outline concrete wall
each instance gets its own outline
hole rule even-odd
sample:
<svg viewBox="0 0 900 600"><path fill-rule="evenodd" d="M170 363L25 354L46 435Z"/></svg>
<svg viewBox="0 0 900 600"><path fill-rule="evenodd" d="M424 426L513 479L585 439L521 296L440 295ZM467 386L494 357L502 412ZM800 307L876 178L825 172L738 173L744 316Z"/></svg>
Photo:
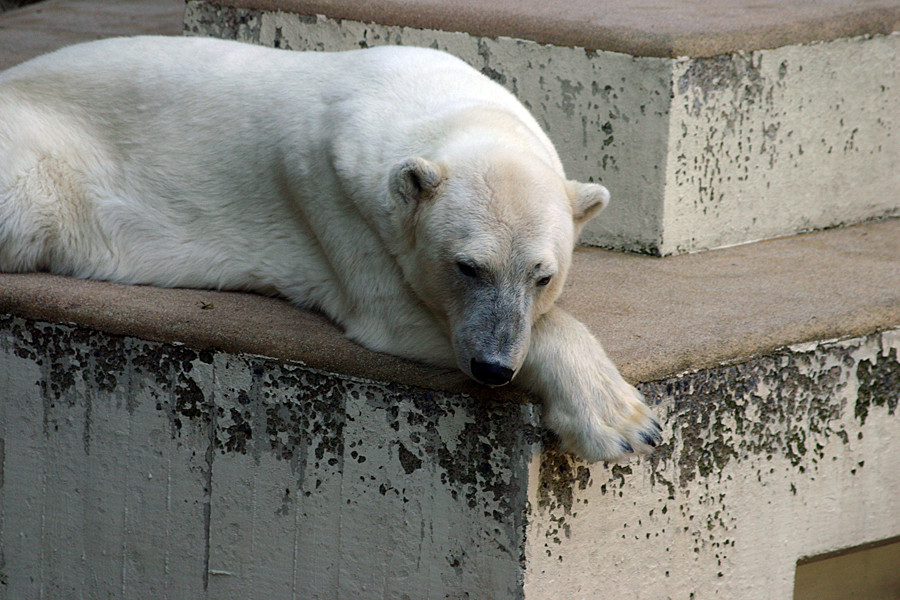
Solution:
<svg viewBox="0 0 900 600"><path fill-rule="evenodd" d="M900 214L900 172L893 166L900 153L900 135L895 115L900 114L900 35L869 37L704 58L655 58L548 45L518 39L478 37L462 33L391 26L314 16L221 7L211 0L189 0L185 20L187 33L234 39L295 50L344 50L386 44L432 46L459 56L515 93L540 121L559 150L570 177L602 182L612 191L612 205L583 232L582 243L666 255L719 247Z"/></svg>
<svg viewBox="0 0 900 600"><path fill-rule="evenodd" d="M0 327L0 598L213 598L217 599L330 598L452 598L473 597L516 598L521 591L526 477L536 431L532 405L475 404L462 397L402 386L355 380L256 357L195 351L183 346L147 342L77 328L2 317Z"/></svg>
<svg viewBox="0 0 900 600"><path fill-rule="evenodd" d="M556 452L537 425L539 411L530 404L492 403L426 389L358 380L260 357L203 351L6 316L0 320L0 596L7 598L486 598L790 598L797 559L900 534L900 475L895 460L900 444L896 407L900 392L900 330L855 339L793 347L740 364L689 373L640 386L666 426L666 443L650 458L622 464L582 464Z"/></svg>
<svg viewBox="0 0 900 600"><path fill-rule="evenodd" d="M532 479L529 497L538 499L528 521L525 597L530 598L690 598L791 599L797 560L900 535L900 473L895 458L900 447L900 359L900 330L864 338L799 345L742 363L692 373L640 386L667 425L667 443L653 456L636 464L609 466L577 464L561 456L546 456ZM893 579L900 590L900 576Z"/></svg>
<svg viewBox="0 0 900 600"><path fill-rule="evenodd" d="M711 58L679 59L673 62L673 94L669 124L663 248L674 253L728 245L852 223L869 218L900 214L900 171L896 168L900 147L900 34L839 40L806 46L793 46Z"/></svg>

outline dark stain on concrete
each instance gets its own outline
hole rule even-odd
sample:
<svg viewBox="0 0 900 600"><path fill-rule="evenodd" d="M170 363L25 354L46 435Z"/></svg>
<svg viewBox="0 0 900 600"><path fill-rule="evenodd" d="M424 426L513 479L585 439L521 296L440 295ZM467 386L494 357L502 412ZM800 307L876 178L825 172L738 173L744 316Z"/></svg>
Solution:
<svg viewBox="0 0 900 600"><path fill-rule="evenodd" d="M855 358L859 345L831 344L804 351L786 349L742 363L690 373L662 381L645 383L638 386L652 406L666 406L667 414L659 416L668 426L664 441L653 454L643 459L652 485L663 485L673 500L693 483L718 480L729 462L758 458L784 457L801 476L823 459L826 442L832 438L847 446L850 438L842 421L844 406L839 397L848 385L849 375L854 371L859 384L855 415L863 426L871 406L887 407L889 415L894 415L900 396L900 365L895 348L873 360ZM631 474L630 467L586 465L556 450L551 439L541 461L538 502L541 509L573 513L576 508L576 490L585 486L602 471L605 475L594 483L605 493L623 485Z"/></svg>
<svg viewBox="0 0 900 600"><path fill-rule="evenodd" d="M763 93L765 82L760 70L761 54L730 54L708 58L692 58L688 67L677 82L677 91L680 96L692 91L695 101L690 108L695 117L701 114L710 94L725 90L733 90L741 100L741 104L756 104Z"/></svg>
<svg viewBox="0 0 900 600"><path fill-rule="evenodd" d="M259 43L261 26L260 12L249 9L212 6L204 2L191 2L189 9L193 9L195 24L185 24L185 32L197 35L209 35L209 31L216 31L216 37L227 39L248 39L255 43Z"/></svg>
<svg viewBox="0 0 900 600"><path fill-rule="evenodd" d="M878 357L882 359L874 363L869 360L860 361L856 371L859 387L854 413L861 425L865 425L871 406L887 407L889 414L894 416L900 397L900 361L898 357L896 348L891 348L889 355Z"/></svg>
<svg viewBox="0 0 900 600"><path fill-rule="evenodd" d="M408 475L422 467L422 460L414 454L408 450L406 448L403 444L398 442L398 458L405 473Z"/></svg>

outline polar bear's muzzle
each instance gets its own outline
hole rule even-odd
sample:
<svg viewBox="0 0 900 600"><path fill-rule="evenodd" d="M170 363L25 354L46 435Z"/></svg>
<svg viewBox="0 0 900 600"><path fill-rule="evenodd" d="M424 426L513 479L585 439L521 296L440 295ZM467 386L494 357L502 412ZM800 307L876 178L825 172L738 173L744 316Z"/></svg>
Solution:
<svg viewBox="0 0 900 600"><path fill-rule="evenodd" d="M515 372L514 370L502 365L496 363L479 361L473 358L470 362L470 367L473 378L482 383L491 386L500 386L505 385L511 381Z"/></svg>
<svg viewBox="0 0 900 600"><path fill-rule="evenodd" d="M529 303L523 294L510 294L506 296L495 292L486 294L488 298L481 298L482 302L473 301L469 303L469 311L465 319L456 329L453 341L459 367L478 382L491 386L502 386L511 382L523 360L529 343L530 335ZM474 294L468 300L476 300L478 294Z"/></svg>

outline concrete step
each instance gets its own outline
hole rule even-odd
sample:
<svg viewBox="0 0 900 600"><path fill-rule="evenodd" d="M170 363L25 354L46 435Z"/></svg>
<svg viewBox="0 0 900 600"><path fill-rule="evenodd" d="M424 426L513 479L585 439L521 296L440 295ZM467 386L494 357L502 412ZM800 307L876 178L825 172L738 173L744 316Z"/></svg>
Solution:
<svg viewBox="0 0 900 600"><path fill-rule="evenodd" d="M72 44L113 36L146 34L181 35L183 27L184 3L180 0L160 0L153 2L145 0L124 0L116 2L105 0L86 0L75 2L71 0L45 0L3 13L0 17L0 69L5 69L33 57Z"/></svg>
<svg viewBox="0 0 900 600"><path fill-rule="evenodd" d="M540 426L540 408L516 387L490 391L458 375L368 351L347 341L331 323L279 300L244 294L124 286L44 275L0 275L0 435L4 475L0 496L5 558L2 574L12 597L35 597L40 589L138 597L149 589L180 598L261 598L300 596L331 598L440 597L589 598L600 588L612 596L794 598L797 561L895 541L900 534L900 474L893 458L900 449L897 402L900 397L900 219L665 259L588 249L580 251L564 304L598 333L626 376L636 383L664 425L665 440L651 457L620 464L584 464L558 452ZM877 569L860 576L863 582L881 581L887 571ZM841 597L876 597L864 588L853 587Z"/></svg>
<svg viewBox="0 0 900 600"><path fill-rule="evenodd" d="M367 351L347 341L328 321L275 299L243 294L123 286L35 274L0 277L0 597L343 598L465 598L726 597L752 599L804 597L798 565L858 548L894 548L900 532L897 403L900 393L900 219L661 259L580 247L562 303L596 332L625 375L638 385L664 424L666 441L652 457L621 464L583 464L559 453L539 426L540 408L515 387L489 391L458 375ZM181 4L50 0L0 16L0 64L6 65L71 42L104 35L180 31ZM189 5L190 24L202 13L207 32L275 40L278 22L283 45L299 39L294 16L271 12L279 3L263 1L239 9ZM305 19L337 33L351 24L349 20ZM505 39L482 38L492 66ZM873 584L834 597L878 597ZM843 36L851 19L823 19ZM879 583L878 573L861 567L856 576ZM404 43L417 41L414 31L401 28ZM894 11L881 7L890 31ZM562 87L546 103L562 103ZM544 46L519 44L529 53Z"/></svg>
<svg viewBox="0 0 900 600"><path fill-rule="evenodd" d="M900 134L896 117L900 110L900 3L895 0L806 2L781 2L765 7L730 0L709 6L687 1L640 3L576 1L559 10L554 3L394 0L360 3L349 0L188 0L185 25L189 32L301 50L342 50L384 44L432 46L450 51L508 87L533 111L559 149L570 177L602 181L614 195L610 209L587 228L581 241L593 245L665 255L726 246L900 214Z"/></svg>
<svg viewBox="0 0 900 600"><path fill-rule="evenodd" d="M544 444L533 404L488 401L420 386L368 380L309 368L300 363L108 334L102 330L0 315L0 444L3 472L0 488L1 592L8 598L88 597L270 600L274 598L444 598L539 599L615 597L780 600L795 598L890 598L897 584L895 563L872 569L864 561L850 582L816 578L819 593L809 594L796 566L819 556L893 544L900 538L900 479L895 458L900 447L896 410L900 387L900 329L833 342L790 346L737 364L703 369L639 386L665 424L666 442L649 458L621 464L582 464ZM877 594L859 582L885 581ZM127 289L118 303L131 303Z"/></svg>

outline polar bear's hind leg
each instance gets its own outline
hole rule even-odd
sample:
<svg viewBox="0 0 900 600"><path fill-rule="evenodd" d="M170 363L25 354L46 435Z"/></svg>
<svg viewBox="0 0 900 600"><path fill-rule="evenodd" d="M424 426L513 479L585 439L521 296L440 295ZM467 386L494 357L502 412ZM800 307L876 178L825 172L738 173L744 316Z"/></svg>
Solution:
<svg viewBox="0 0 900 600"><path fill-rule="evenodd" d="M51 269L55 272L87 277L101 254L107 262L111 258L101 235L85 235L87 228L95 228L95 211L87 165L97 156L87 137L51 119L41 119L40 127L33 127L36 115L0 110L0 152L0 272L19 272Z"/></svg>

